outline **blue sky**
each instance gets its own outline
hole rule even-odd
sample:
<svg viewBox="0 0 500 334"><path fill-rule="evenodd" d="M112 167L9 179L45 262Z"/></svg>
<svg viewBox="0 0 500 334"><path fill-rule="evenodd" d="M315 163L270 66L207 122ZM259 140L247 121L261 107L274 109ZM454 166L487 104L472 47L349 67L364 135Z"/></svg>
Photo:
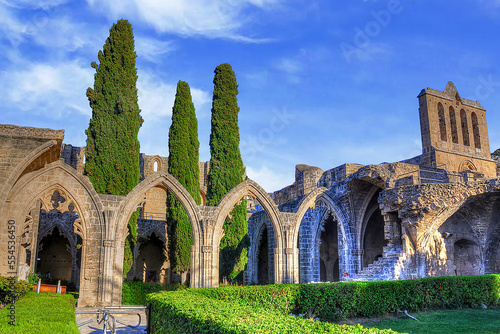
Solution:
<svg viewBox="0 0 500 334"><path fill-rule="evenodd" d="M94 70L90 66L105 42L112 24L121 18L129 19L134 29L137 57L139 103L144 122L139 134L142 153L168 156L167 140L176 83L182 79L190 84L199 124L200 160L209 160L210 115L214 68L221 63L230 63L235 71L239 87L241 152L249 176L271 192L293 183L296 164L309 164L326 170L347 162L366 164L397 161L422 153L416 95L425 87L444 90L447 81L453 81L462 97L479 101L486 108L491 150L500 148L500 134L495 130L500 124L500 69L499 60L500 0L432 1L406 0L289 0L85 0L0 0L0 44L0 87L2 91L2 123L65 130L65 142L84 147L91 112L85 92L93 83Z"/></svg>

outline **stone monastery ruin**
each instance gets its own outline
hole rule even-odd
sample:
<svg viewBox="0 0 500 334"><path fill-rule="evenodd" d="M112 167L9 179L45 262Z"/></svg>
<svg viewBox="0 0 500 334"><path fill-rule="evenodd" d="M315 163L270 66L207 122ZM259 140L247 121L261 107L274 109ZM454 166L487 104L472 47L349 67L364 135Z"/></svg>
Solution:
<svg viewBox="0 0 500 334"><path fill-rule="evenodd" d="M401 162L373 165L345 164L326 171L305 165L296 166L296 183L270 194L249 178L231 190L216 207L197 205L181 184L167 172L168 158L140 155L142 180L126 197L97 194L88 178L83 175L84 149L62 144L65 131L0 125L0 251L2 255L0 274L26 277L30 272L51 273L55 277L73 281L80 290L79 305L117 305L121 303L123 260L128 220L137 208L141 208L134 264L127 277L148 281L171 282L180 279L172 275L166 250L167 234L165 229L166 189L172 191L184 205L192 225L193 235L189 281L191 287L213 287L219 285L219 244L223 234L223 222L233 207L243 198L249 199L248 215L250 240L249 261L244 277L246 284L287 283L337 281L341 273L347 270L352 278L365 280L404 279L434 276L500 273L500 187L496 163L491 156L484 108L478 103L460 97L453 83L449 82L444 92L427 88L418 95L422 142L422 155ZM15 226L16 264L12 265L7 260L9 235L7 231L10 225ZM209 163L200 163L200 192L204 198Z"/></svg>

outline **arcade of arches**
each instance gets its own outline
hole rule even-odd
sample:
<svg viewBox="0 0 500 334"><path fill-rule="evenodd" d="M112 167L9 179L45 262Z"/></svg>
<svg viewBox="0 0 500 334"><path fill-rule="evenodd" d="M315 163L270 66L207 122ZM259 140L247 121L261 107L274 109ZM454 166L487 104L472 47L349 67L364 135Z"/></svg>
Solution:
<svg viewBox="0 0 500 334"><path fill-rule="evenodd" d="M419 96L423 154L403 162L375 165L345 164L326 171L306 165L297 165L294 184L269 194L256 183L248 179L236 186L214 207L196 204L190 195L176 179L167 173L168 158L140 154L142 180L127 196L97 195L88 178L82 174L85 149L62 144L65 132L0 124L0 230L0 252L7 255L8 225L15 225L17 264L10 267L4 254L0 265L0 275L16 275L24 279L33 271L73 283L80 293L79 305L119 305L121 301L124 247L128 220L137 209L142 210L138 222L138 241L134 250L134 264L126 278L147 281L167 282L187 280L192 287L211 287L219 285L219 246L225 218L242 198L247 199L250 237L249 259L244 276L244 284L293 283L339 280L346 270L353 279L377 280L413 278L431 276L500 273L500 182L496 174L496 165L490 154L484 109L478 103L460 97L451 82L443 92L426 88ZM167 249L168 237L165 225L165 200L168 189L184 206L192 225L191 263L188 277L177 277L171 272ZM205 194L208 163L200 162L200 193Z"/></svg>

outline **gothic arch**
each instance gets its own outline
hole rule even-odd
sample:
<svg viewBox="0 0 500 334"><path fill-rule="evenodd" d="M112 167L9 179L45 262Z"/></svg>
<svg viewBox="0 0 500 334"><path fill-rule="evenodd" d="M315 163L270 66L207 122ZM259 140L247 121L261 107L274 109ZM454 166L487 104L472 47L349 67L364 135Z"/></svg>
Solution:
<svg viewBox="0 0 500 334"><path fill-rule="evenodd" d="M259 185L254 181L247 179L230 190L222 199L217 206L215 214L215 227L214 236L219 236L219 240L213 240L214 245L219 245L222 235L223 224L225 219L239 200L244 197L250 195L255 197L259 201L266 212L271 222L276 238L276 247L281 246L280 234L282 223L280 212L277 206L267 192Z"/></svg>
<svg viewBox="0 0 500 334"><path fill-rule="evenodd" d="M14 185L18 180L29 165L39 157L56 145L57 145L57 140L51 140L42 144L34 150L30 152L27 156L23 158L21 162L16 166L14 170L9 176L3 186L2 194L8 195L10 191ZM1 209L0 212L1 215Z"/></svg>
<svg viewBox="0 0 500 334"><path fill-rule="evenodd" d="M102 217L99 213L103 212L103 207L99 197L88 178L80 174L70 166L61 161L57 161L47 165L41 169L25 175L16 183L7 196L7 202L23 205L22 213L27 213L34 207L36 202L45 194L51 191L59 190L65 193L71 200L75 207L75 211L79 212L82 220L82 238L86 239L86 231L91 211L98 211L97 219L102 223ZM56 175L59 173L64 175Z"/></svg>
<svg viewBox="0 0 500 334"><path fill-rule="evenodd" d="M42 168L24 175L18 180L7 196L7 201L2 215L23 223L26 217L36 204L46 193L56 190L63 192L69 201L74 205L75 211L79 213L80 226L79 230L75 232L81 236L83 241L81 266L80 271L80 303L96 304L104 301L106 292L101 289L96 293L94 292L96 281L91 282L90 277L102 277L99 259L103 257L103 252L100 248L100 240L104 239L104 220L102 214L103 206L89 179L80 174L70 166L59 160L46 165ZM96 257L95 261L86 261L91 254ZM94 235L88 233L88 229L94 231Z"/></svg>
<svg viewBox="0 0 500 334"><path fill-rule="evenodd" d="M197 246L201 238L200 221L200 216L198 206L188 191L184 187L175 177L168 173L160 172L151 175L141 182L129 192L125 198L121 203L117 212L122 213L117 219L116 228L112 236L118 240L123 241L127 235L127 227L128 221L138 206L143 200L147 191L159 185L163 186L174 194L184 207L191 223L193 234L193 244Z"/></svg>
<svg viewBox="0 0 500 334"><path fill-rule="evenodd" d="M307 210L315 205L319 201L325 204L326 206L331 212L335 219L339 222L342 233L345 238L348 238L347 234L350 229L348 226L349 216L346 211L338 201L334 200L328 192L326 188L322 187L323 188L319 188L312 192L302 200L300 205L296 213L295 222L294 236L294 240L297 240L299 232L300 225Z"/></svg>
<svg viewBox="0 0 500 334"><path fill-rule="evenodd" d="M121 203L117 211L119 215L116 219L116 225L110 233L109 239L113 240L122 246L116 256L120 258L123 256L123 247L127 233L128 222L133 213L144 199L147 192L152 188L158 186L163 186L173 193L181 203L185 209L191 224L192 230L193 244L191 248L191 274L190 278L192 287L199 287L199 281L203 275L200 271L198 260L200 250L200 245L203 245L203 237L202 230L200 225L201 217L198 206L191 195L179 181L175 177L168 173L164 172L158 172L151 175L142 181L135 187L127 195ZM117 279L116 283L121 287L121 281ZM123 268L119 268L118 271L123 271Z"/></svg>

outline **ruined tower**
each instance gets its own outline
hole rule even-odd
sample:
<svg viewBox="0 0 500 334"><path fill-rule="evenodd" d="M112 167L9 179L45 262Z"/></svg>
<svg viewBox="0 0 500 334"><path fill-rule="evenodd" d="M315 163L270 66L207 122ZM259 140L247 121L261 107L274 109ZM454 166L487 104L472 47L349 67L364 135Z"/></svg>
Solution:
<svg viewBox="0 0 500 334"><path fill-rule="evenodd" d="M485 110L479 102L461 98L453 83L450 81L443 92L429 88L425 89L418 95L423 154L422 165L440 168L455 172L461 172L470 171L477 175L481 175L487 178L496 178L496 163L491 159Z"/></svg>

